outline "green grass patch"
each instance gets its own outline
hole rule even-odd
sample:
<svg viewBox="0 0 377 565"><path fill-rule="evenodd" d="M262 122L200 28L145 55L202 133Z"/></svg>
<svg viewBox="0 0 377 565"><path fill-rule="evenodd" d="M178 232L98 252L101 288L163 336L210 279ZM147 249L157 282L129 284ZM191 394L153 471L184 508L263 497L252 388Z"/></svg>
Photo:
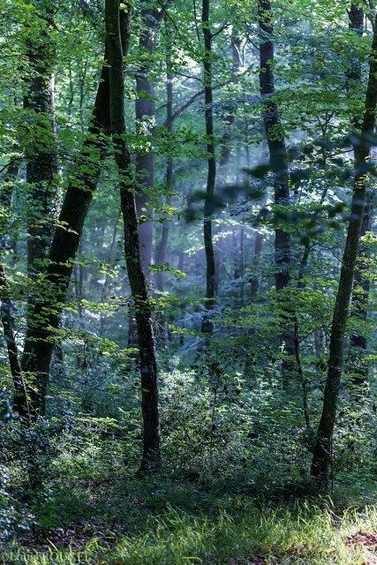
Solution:
<svg viewBox="0 0 377 565"><path fill-rule="evenodd" d="M368 507L362 511L345 511L339 517L328 500L319 505L309 502L296 503L288 508L259 507L255 504L238 498L223 500L223 507L215 515L195 514L181 510L169 508L159 515L149 517L138 531L131 534L115 536L111 539L93 536L81 549L72 549L72 545L60 550L53 547L40 552L10 551L4 557L6 565L177 565L198 564L209 565L218 564L238 565L263 561L267 564L364 565L371 562L375 549L373 534L377 531L377 510L373 507Z"/></svg>

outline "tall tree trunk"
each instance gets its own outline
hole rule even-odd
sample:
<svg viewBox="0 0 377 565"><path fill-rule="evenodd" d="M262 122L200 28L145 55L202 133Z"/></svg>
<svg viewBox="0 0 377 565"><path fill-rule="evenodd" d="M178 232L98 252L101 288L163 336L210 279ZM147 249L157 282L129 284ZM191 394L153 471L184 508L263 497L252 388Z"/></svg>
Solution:
<svg viewBox="0 0 377 565"><path fill-rule="evenodd" d="M154 57L159 18L159 10L151 7L149 2L144 2L141 12L141 29L138 50L142 61L136 72L136 89L137 97L135 103L136 125L137 131L145 138L146 146L142 151L136 155L136 202L138 217L143 219L139 224L139 234L141 246L141 253L144 271L148 277L152 256L152 241L153 237L152 210L150 204L150 192L154 184L154 176L155 160L151 146L147 148L147 135L153 137L156 119L155 96L154 87L149 77Z"/></svg>
<svg viewBox="0 0 377 565"><path fill-rule="evenodd" d="M226 172L226 168L229 163L231 156L231 144L233 136L233 130L236 118L236 105L232 103L227 113L226 111L223 135L220 143L221 147L219 162L220 172L219 170L220 181L223 185L222 176L222 172ZM232 71L236 77L239 73L240 67L242 63L241 58L241 40L236 30L232 29L231 41Z"/></svg>
<svg viewBox="0 0 377 565"><path fill-rule="evenodd" d="M167 71L166 76L166 128L169 136L172 136L173 130L173 76L172 72L171 41L171 33L169 28L169 24L166 20L167 49L166 62L166 67ZM160 267L165 263L169 232L169 222L163 221L160 240L156 246L155 253L155 264ZM166 157L166 167L165 180L167 193L170 193L173 187L173 179L174 167L172 154L168 153ZM156 289L162 293L164 290L164 272L161 270L156 273L155 279ZM171 204L171 197L167 196L167 205Z"/></svg>
<svg viewBox="0 0 377 565"><path fill-rule="evenodd" d="M34 23L37 27L37 31L32 32L27 42L27 55L29 66L30 78L26 79L27 85L27 91L24 100L24 108L29 111L32 125L26 138L25 156L27 161L26 168L26 180L29 186L27 194L28 202L27 220L28 238L27 242L29 274L33 277L42 270L42 260L46 258L52 237L53 229L53 221L56 211L56 175L58 171L55 132L53 81L53 75L55 59L55 44L51 37L51 29L53 25L53 5L49 5L46 9L39 9Z"/></svg>
<svg viewBox="0 0 377 565"><path fill-rule="evenodd" d="M284 130L281 123L277 105L273 98L275 90L273 66L274 62L273 25L273 15L270 0L258 0L258 20L261 37L260 42L260 64L259 81L263 107L263 120L269 151L270 168L274 178L274 202L276 206L285 206L289 202L288 164ZM276 217L277 224L275 231L275 287L278 292L287 287L290 281L291 247L290 234L278 226L279 221ZM285 312L282 316L282 330L281 341L285 348L286 356L282 364L282 369L284 381L288 380L295 372L295 365L293 361L295 352L292 314L290 306L282 304L282 308Z"/></svg>
<svg viewBox="0 0 377 565"><path fill-rule="evenodd" d="M354 291L352 297L352 307L353 314L359 323L367 320L368 314L368 307L370 288L370 277L368 273L368 267L369 252L365 243L361 242L359 255L357 260L354 277ZM363 395L366 382L368 378L368 365L365 358L367 349L367 337L359 325L357 332L352 333L350 337L349 367L350 377L350 382L356 395ZM360 238L372 230L373 206L371 200L373 196L367 193L360 234Z"/></svg>
<svg viewBox="0 0 377 565"><path fill-rule="evenodd" d="M369 254L365 244L360 243L360 252L357 260L354 278L354 291L352 297L352 307L353 313L357 320L364 321L367 319L368 309L368 303L370 287L370 278L366 272ZM365 360L365 355L367 347L367 338L359 328L358 333L353 333L350 338L349 370L350 376L350 381L353 386L353 391L358 395L363 393L363 384L365 384L368 376L368 366ZM355 32L360 38L363 34L364 28L364 12L360 7L352 2L349 12L349 30ZM361 61L352 59L350 67L346 72L349 83L350 96L356 87L361 84L362 76ZM367 194L360 235L361 238L371 230L373 213L372 196ZM360 130L361 124L361 120L360 116L354 116L352 120L355 130ZM357 149L355 148L355 156Z"/></svg>
<svg viewBox="0 0 377 565"><path fill-rule="evenodd" d="M45 405L51 360L66 296L85 219L101 173L101 166L105 156L107 142L105 137L109 129L109 71L106 63L102 71L88 133L78 158L66 192L48 256L48 264L45 271L44 293L39 295L30 311L21 366L23 374L33 376L34 383L27 385L25 393L16 390L15 404L21 416L35 420L41 415L45 414Z"/></svg>
<svg viewBox="0 0 377 565"><path fill-rule="evenodd" d="M272 19L273 17L270 0L258 0L258 20L261 33L260 48L260 71L259 76L260 88L263 104L263 121L269 149L271 170L274 175L274 201L276 205L287 205L289 198L287 153L285 142L285 134L280 119L278 107L272 98L275 92L273 66L274 62L273 25ZM277 292L285 287L290 283L289 268L291 261L291 244L289 234L277 226L275 233L275 258L276 262L275 283Z"/></svg>
<svg viewBox="0 0 377 565"><path fill-rule="evenodd" d="M327 488L329 480L332 458L332 443L336 414L336 409L342 373L345 329L351 297L356 263L365 205L367 184L369 175L365 171L365 165L370 156L370 145L367 140L367 136L373 134L375 124L377 100L377 19L376 17L369 66L369 74L361 133L361 139L359 145L355 147L355 174L350 216L338 288L335 303L330 337L328 371L324 394L323 406L312 460L311 473L313 477L322 488Z"/></svg>
<svg viewBox="0 0 377 565"><path fill-rule="evenodd" d="M166 129L170 138L173 133L173 84L172 61L172 36L170 26L170 22L165 18L166 58ZM162 225L160 238L155 248L154 263L161 268L155 273L155 287L158 292L164 293L164 273L163 266L166 260L169 236L170 221L166 218ZM159 333L163 337L158 341L162 342L164 354L165 367L169 370L169 346L170 336L167 317L164 311L160 311L158 317ZM166 199L166 204L171 207L172 201L171 193L173 189L174 175L174 168L173 155L169 152L166 157L165 184L167 194Z"/></svg>
<svg viewBox="0 0 377 565"><path fill-rule="evenodd" d="M211 313L215 305L215 257L212 233L212 215L214 210L213 201L216 179L216 162L213 119L212 57L212 36L209 19L210 13L210 0L203 0L202 5L202 29L204 44L203 71L203 77L205 101L205 127L207 142L207 172L206 195L204 210L203 232L206 261L206 306L207 312L203 319L202 326L203 333L211 334L213 330L213 324Z"/></svg>
<svg viewBox="0 0 377 565"><path fill-rule="evenodd" d="M142 411L143 421L143 452L140 472L145 473L157 470L160 465L160 444L158 398L157 369L151 307L146 278L142 266L137 213L136 209L130 155L125 139L124 94L123 54L120 31L119 12L120 0L106 0L106 25L110 86L110 105L111 127L115 158L120 178L121 205L124 224L125 250L126 265L134 304L138 336L139 360L141 379ZM130 3L126 3L124 8L130 12Z"/></svg>

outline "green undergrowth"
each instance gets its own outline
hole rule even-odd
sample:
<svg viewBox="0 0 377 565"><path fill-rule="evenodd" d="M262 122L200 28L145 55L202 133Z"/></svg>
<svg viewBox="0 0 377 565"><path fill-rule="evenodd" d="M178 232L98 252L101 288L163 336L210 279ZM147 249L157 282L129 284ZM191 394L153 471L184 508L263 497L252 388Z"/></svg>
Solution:
<svg viewBox="0 0 377 565"><path fill-rule="evenodd" d="M237 436L223 413L218 413L215 430L217 434L200 440L196 427L200 423L190 413L182 426L183 410L176 426L163 445L164 467L161 473L148 477L138 477L136 473L140 459L138 441L139 427L130 419L121 425L114 419L82 416L67 422L53 421L29 438L17 428L10 427L4 442L4 455L8 457L2 473L0 493L0 565L178 565L182 564L267 565L311 564L372 565L377 542L377 511L374 506L377 497L374 458L367 458L368 465L346 467L339 453L336 462L332 497L321 497L308 486L308 477L301 471L308 467L309 455L299 448L303 438L298 434L285 434L278 421L274 426L275 434L268 444L260 416L251 436ZM31 460L43 479L36 489L29 484L27 465ZM12 460L6 448L18 449L21 456ZM36 446L35 435L42 448L30 451L27 445ZM165 415L164 426L171 425ZM202 417L202 428L207 424Z"/></svg>
<svg viewBox="0 0 377 565"><path fill-rule="evenodd" d="M73 544L61 549L54 547L52 541L50 548L40 551L10 550L4 555L2 563L9 565L180 565L192 563L211 564L314 564L364 565L372 563L374 545L368 545L368 541L377 529L377 511L372 507L366 507L363 511L349 510L338 515L329 499L320 503L300 502L287 507L261 506L241 498L236 497L222 501L223 508L212 514L201 512L197 513L169 507L163 512L148 517L143 526L139 523L139 531L127 534L114 535L112 539L98 533L87 541L78 549L73 549Z"/></svg>

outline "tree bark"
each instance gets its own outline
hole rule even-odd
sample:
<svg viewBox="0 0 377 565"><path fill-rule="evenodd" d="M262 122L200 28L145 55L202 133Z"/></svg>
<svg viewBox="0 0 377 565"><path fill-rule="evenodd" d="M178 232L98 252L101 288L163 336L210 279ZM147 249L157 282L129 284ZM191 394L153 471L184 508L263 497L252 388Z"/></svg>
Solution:
<svg viewBox="0 0 377 565"><path fill-rule="evenodd" d="M210 12L210 0L203 0L202 5L202 29L204 44L203 71L203 76L205 103L205 127L207 142L207 172L206 195L204 209L203 231L206 262L206 314L203 319L202 326L202 332L211 335L213 328L213 323L211 313L215 305L216 282L215 277L215 257L212 233L212 217L214 209L213 203L213 199L215 191L216 175L216 162L213 117L212 59L212 37L209 20Z"/></svg>
<svg viewBox="0 0 377 565"><path fill-rule="evenodd" d="M273 23L273 15L270 0L258 0L258 20L261 37L260 42L260 64L259 81L263 107L263 119L269 152L269 157L270 168L274 178L274 203L277 208L285 206L289 203L288 163L285 139L285 133L281 123L278 107L273 97L275 91L273 66L274 62ZM275 286L277 293L289 285L290 279L291 251L291 239L289 233L279 226L279 219L276 214L275 239L274 243L275 255ZM283 384L287 384L292 376L297 373L294 360L295 355L293 314L289 305L282 303L282 329L281 342L284 346L286 354L282 364Z"/></svg>
<svg viewBox="0 0 377 565"><path fill-rule="evenodd" d="M48 264L44 272L45 277L44 290L37 298L29 314L24 350L21 361L21 368L26 381L34 381L27 383L26 392L15 391L15 403L18 407L18 411L23 418L30 418L34 421L41 415L45 415L46 399L50 366L68 288L86 216L101 173L101 165L104 160L107 142L106 135L109 130L109 73L107 65L103 66L88 133L70 179L53 237L48 257Z"/></svg>
<svg viewBox="0 0 377 565"><path fill-rule="evenodd" d="M157 470L160 465L160 440L158 398L157 369L152 319L152 312L146 278L143 271L138 226L138 220L136 208L130 154L125 140L124 93L123 54L120 32L119 17L119 0L106 0L106 25L109 71L111 128L115 158L119 173L120 181L121 206L124 224L125 250L125 256L128 275L135 308L135 314L138 336L139 360L141 379L142 411L143 421L143 452L140 473L149 473ZM131 11L130 3L125 3L126 10Z"/></svg>
<svg viewBox="0 0 377 565"><path fill-rule="evenodd" d="M56 211L56 175L58 170L55 131L53 76L56 48L50 32L53 25L53 6L49 6L44 10L39 10L36 17L38 29L38 34L34 31L26 43L30 77L26 79L27 91L24 100L24 107L28 112L27 117L32 123L26 138L25 156L27 161L26 168L26 180L29 186L27 194L28 201L27 220L28 238L27 242L29 275L34 277L43 269L42 260L46 258L52 237L53 229L53 221Z"/></svg>
<svg viewBox="0 0 377 565"><path fill-rule="evenodd" d="M366 321L368 313L368 305L370 286L370 278L366 273L369 254L365 244L360 244L360 252L356 264L354 279L354 290L351 301L353 313L356 318L361 321ZM352 334L350 338L349 366L350 382L354 393L358 396L363 394L363 386L366 382L368 377L368 366L365 360L365 355L367 347L367 336L360 331ZM349 12L349 29L361 37L364 30L364 12L360 7L352 3ZM346 72L349 83L348 88L351 94L354 89L361 84L362 76L361 61L352 59L350 67ZM372 227L373 208L371 195L367 195L360 235L361 239ZM360 116L353 116L352 122L356 130L360 130L361 126L361 121ZM355 148L355 156L357 149Z"/></svg>
<svg viewBox="0 0 377 565"><path fill-rule="evenodd" d="M160 13L158 9L150 7L150 3L146 2L141 11L141 29L138 48L142 61L136 73L136 89L137 97L135 103L136 125L137 131L145 138L149 135L153 138L156 119L155 95L154 88L149 76L153 62ZM155 161L152 148L144 148L142 152L136 155L136 202L138 217L143 219L139 224L139 234L144 272L149 276L149 272L152 256L153 225L151 216L152 212L149 193L154 184L154 173Z"/></svg>
<svg viewBox="0 0 377 565"><path fill-rule="evenodd" d="M16 338L15 327L13 313L13 306L9 291L9 287L4 267L1 263L0 265L0 298L1 302L0 315L8 355L8 359L10 371L12 377L14 390L18 393L24 394L24 384L20 364L18 348ZM2 220L0 223L0 251L6 246L6 241L9 224L9 215L11 211L14 184L19 170L18 164L13 164L8 167L3 186L0 195L0 205L7 214L2 214ZM13 410L18 411L18 406L14 402ZM19 396L16 393L14 401L18 401Z"/></svg>
<svg viewBox="0 0 377 565"><path fill-rule="evenodd" d="M273 70L274 54L272 12L270 0L258 0L258 20L261 33L260 48L260 71L259 75L260 91L263 103L263 121L269 149L271 170L274 176L274 201L276 205L283 206L287 204L289 199L288 172L288 164L284 130L281 124L278 107L273 97L275 91ZM289 268L291 261L291 244L289 234L282 229L277 227L275 231L275 259L276 263L275 284L277 292L285 287L290 283Z"/></svg>
<svg viewBox="0 0 377 565"><path fill-rule="evenodd" d="M326 489L329 482L332 459L332 442L336 416L336 410L342 373L345 329L351 297L356 263L366 198L366 190L369 174L365 171L366 163L370 156L370 146L366 136L373 134L376 116L377 94L377 20L375 24L369 64L369 74L360 142L355 148L355 172L351 210L339 282L336 297L330 337L328 370L325 388L322 412L318 428L317 437L312 459L311 474L318 484Z"/></svg>

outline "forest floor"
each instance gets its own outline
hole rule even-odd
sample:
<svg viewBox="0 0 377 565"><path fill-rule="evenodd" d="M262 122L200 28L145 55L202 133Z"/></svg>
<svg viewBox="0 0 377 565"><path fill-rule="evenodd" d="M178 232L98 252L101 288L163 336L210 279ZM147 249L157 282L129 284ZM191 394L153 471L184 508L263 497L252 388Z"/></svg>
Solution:
<svg viewBox="0 0 377 565"><path fill-rule="evenodd" d="M302 488L287 481L283 488L285 477L276 476L277 487L269 490L261 487L261 477L266 474L265 469L252 469L253 475L242 475L240 469L220 469L211 474L210 466L189 473L178 466L149 477L137 478L135 474L139 457L128 444L117 437L104 439L92 431L86 436L61 434L54 456L41 469L44 473L43 487L33 491L25 485L25 475L15 468L9 470L8 509L3 505L5 493L0 488L0 564L5 565L186 565L191 564L214 565L377 565L377 488L369 472L362 476L358 470L336 478L331 496L308 495ZM3 532L8 526L10 532L7 539Z"/></svg>
<svg viewBox="0 0 377 565"><path fill-rule="evenodd" d="M301 564L377 565L377 510L372 504L361 508L337 507L330 497L316 499L258 501L247 495L223 494L206 491L189 482L170 482L156 476L148 479L132 479L121 477L82 480L70 478L56 490L39 501L38 524L21 540L6 547L1 562L5 565L183 565L191 564L216 565L278 565Z"/></svg>

